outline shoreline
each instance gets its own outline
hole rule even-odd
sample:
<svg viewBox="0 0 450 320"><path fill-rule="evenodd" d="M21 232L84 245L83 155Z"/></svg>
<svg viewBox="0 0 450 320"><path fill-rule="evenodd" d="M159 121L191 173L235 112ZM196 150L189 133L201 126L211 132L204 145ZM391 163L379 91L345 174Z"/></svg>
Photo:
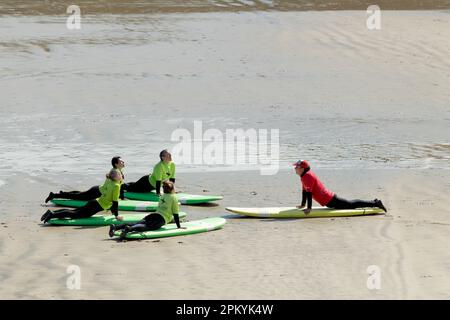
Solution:
<svg viewBox="0 0 450 320"><path fill-rule="evenodd" d="M83 8L82 13L97 14L119 14L186 13L203 12L207 13L220 12L243 12L266 11L294 12L307 11L323 11L366 10L370 5L374 5L369 1L355 1L349 0L336 2L328 1L323 1L312 3L309 1L296 1L292 0L276 1L241 1L237 0L231 1L209 1L203 0L191 1L187 3L181 0L169 0L164 3L147 3L135 0L121 1L109 0L100 4L92 0L78 0L77 5ZM0 16L5 15L61 15L65 14L66 8L73 3L69 1L64 1L52 2L45 4L41 4L31 0L5 0L0 7ZM398 0L394 1L380 0L377 4L383 10L446 10L450 9L450 1L445 0L435 1L431 3L420 1L406 1Z"/></svg>

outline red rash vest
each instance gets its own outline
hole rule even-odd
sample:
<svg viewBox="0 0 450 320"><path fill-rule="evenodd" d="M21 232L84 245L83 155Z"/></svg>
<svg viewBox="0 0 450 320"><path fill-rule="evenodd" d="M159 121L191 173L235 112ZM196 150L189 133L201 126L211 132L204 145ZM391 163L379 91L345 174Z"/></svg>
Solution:
<svg viewBox="0 0 450 320"><path fill-rule="evenodd" d="M326 206L330 202L334 195L334 193L325 188L325 187L315 174L309 171L301 177L302 186L303 190L307 192L311 192L313 199L317 202L322 206Z"/></svg>

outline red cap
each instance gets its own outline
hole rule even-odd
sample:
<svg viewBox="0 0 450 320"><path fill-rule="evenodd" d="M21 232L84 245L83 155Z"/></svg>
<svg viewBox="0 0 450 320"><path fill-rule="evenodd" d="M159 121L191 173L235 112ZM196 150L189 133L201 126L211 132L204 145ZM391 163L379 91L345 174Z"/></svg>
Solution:
<svg viewBox="0 0 450 320"><path fill-rule="evenodd" d="M305 160L300 160L295 163L293 165L296 167L306 168L310 167L309 163Z"/></svg>

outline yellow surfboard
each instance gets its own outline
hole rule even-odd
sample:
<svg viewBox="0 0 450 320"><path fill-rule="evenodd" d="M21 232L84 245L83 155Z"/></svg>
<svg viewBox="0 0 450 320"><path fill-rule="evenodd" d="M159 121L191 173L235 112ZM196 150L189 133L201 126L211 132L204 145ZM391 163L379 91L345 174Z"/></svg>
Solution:
<svg viewBox="0 0 450 320"><path fill-rule="evenodd" d="M366 215L383 214L384 212L382 209L376 208L341 209L332 209L324 207L313 207L310 213L307 215L302 211L305 209L299 209L295 207L276 207L254 208L227 207L226 210L237 214L251 217L266 218L304 218L327 217L340 217L357 216Z"/></svg>

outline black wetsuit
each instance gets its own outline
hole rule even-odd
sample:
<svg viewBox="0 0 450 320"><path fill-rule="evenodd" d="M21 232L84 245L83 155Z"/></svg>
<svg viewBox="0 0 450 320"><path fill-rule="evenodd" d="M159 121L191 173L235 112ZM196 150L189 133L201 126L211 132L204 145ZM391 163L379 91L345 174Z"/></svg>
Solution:
<svg viewBox="0 0 450 320"><path fill-rule="evenodd" d="M149 179L149 175L146 175L142 177L138 180L139 181L127 183L122 185L122 189L127 192L144 193L150 192L154 190L156 190L157 194L161 193L160 192L161 185L161 181L156 181L156 187L153 187L150 183ZM175 178L168 179L174 183L175 183Z"/></svg>
<svg viewBox="0 0 450 320"><path fill-rule="evenodd" d="M82 191L72 191L66 192L62 191L58 192L60 193L54 194L52 198L63 199L77 200L86 201L94 200L100 197L101 195L100 188L101 187L97 185L92 187L86 191L80 192ZM124 190L122 186L121 185L120 195L120 199L124 200ZM123 173L121 172L122 176L122 180L125 178Z"/></svg>
<svg viewBox="0 0 450 320"><path fill-rule="evenodd" d="M149 192L156 189L150 183L149 179L149 175L146 175L142 177L137 181L123 184L123 189L128 192L144 193ZM157 187L158 185L158 180L157 182Z"/></svg>
<svg viewBox="0 0 450 320"><path fill-rule="evenodd" d="M66 192L62 191L56 194L54 194L54 198L63 199L77 200L86 201L94 200L100 197L101 196L101 192L100 191L99 186L94 186L89 189L89 190L82 192L78 191L74 191ZM120 195L120 199L124 201L124 190L122 186L121 185Z"/></svg>
<svg viewBox="0 0 450 320"><path fill-rule="evenodd" d="M93 186L88 190L83 192L77 191L64 192L62 191L57 194L55 194L55 198L65 199L78 200L87 201L99 198L101 195L101 193L99 189L99 186Z"/></svg>
<svg viewBox="0 0 450 320"><path fill-rule="evenodd" d="M354 200L349 200L339 197L335 194L332 199L328 202L326 206L333 209L352 209L368 207L379 207L379 203L375 200L371 200L369 201L356 199ZM306 192L304 189L302 192L302 201L301 205L304 207L307 201L307 208L312 209L312 192ZM300 177L303 177L310 169L310 168L306 168Z"/></svg>
<svg viewBox="0 0 450 320"><path fill-rule="evenodd" d="M328 204L326 206L330 208L337 209L352 209L368 207L378 207L378 203L374 200L369 201L356 199L354 200L350 200L344 199L339 197L335 194Z"/></svg>
<svg viewBox="0 0 450 320"><path fill-rule="evenodd" d="M65 209L57 210L52 213L52 218L69 218L74 219L87 218L92 216L99 212L104 210L96 200L90 200L87 204L82 207L74 209Z"/></svg>
<svg viewBox="0 0 450 320"><path fill-rule="evenodd" d="M142 232L155 230L159 229L166 224L164 218L159 213L153 213L148 215L142 220L135 224L122 224L115 227L115 230L121 230L125 229L126 232ZM174 214L174 219L178 227L180 227L178 214Z"/></svg>

